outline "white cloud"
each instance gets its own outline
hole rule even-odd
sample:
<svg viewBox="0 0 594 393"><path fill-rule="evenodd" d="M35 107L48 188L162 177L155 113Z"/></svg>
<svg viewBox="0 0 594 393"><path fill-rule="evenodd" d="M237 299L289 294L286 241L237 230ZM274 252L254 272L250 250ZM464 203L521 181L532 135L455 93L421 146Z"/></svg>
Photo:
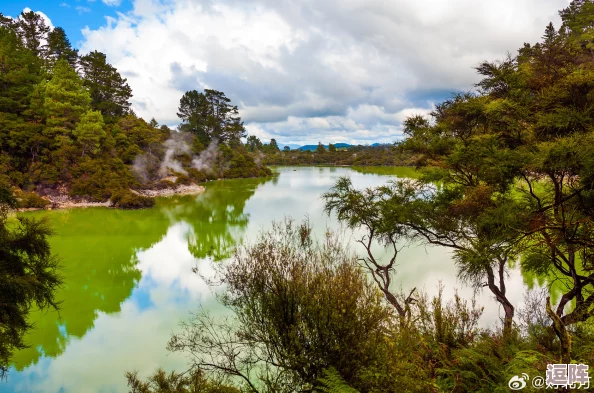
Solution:
<svg viewBox="0 0 594 393"><path fill-rule="evenodd" d="M81 6L77 6L76 9L77 10L79 14L91 12L91 9L87 7Z"/></svg>
<svg viewBox="0 0 594 393"><path fill-rule="evenodd" d="M406 115L424 113L451 91L470 89L478 79L472 67L483 61L503 58L507 51L513 53L524 43L538 40L550 19L558 23L557 11L567 5L567 0L506 0L488 3L469 0L453 0L445 3L434 0L404 0L396 3L379 0L318 0L290 1L268 0L210 2L195 0L134 0L132 11L107 20L106 25L96 30L85 29L82 53L95 49L105 52L110 60L127 78L134 91L133 108L139 115L172 125L178 122L175 114L180 97L186 90L212 88L225 92L238 106L249 131L267 138L273 136L285 143L300 141L377 140L395 138L400 134L400 124ZM116 0L102 0L107 4Z"/></svg>
<svg viewBox="0 0 594 393"><path fill-rule="evenodd" d="M102 0L102 2L108 6L112 6L116 7L120 5L121 4L121 0Z"/></svg>

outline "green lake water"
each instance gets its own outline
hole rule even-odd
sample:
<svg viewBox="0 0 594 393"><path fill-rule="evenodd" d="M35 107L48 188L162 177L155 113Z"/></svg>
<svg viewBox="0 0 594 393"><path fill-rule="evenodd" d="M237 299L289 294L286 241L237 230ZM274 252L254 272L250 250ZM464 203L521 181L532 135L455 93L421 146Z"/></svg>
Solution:
<svg viewBox="0 0 594 393"><path fill-rule="evenodd" d="M30 347L15 354L14 363L7 380L0 382L0 393L114 393L127 392L124 372L137 370L143 378L157 368L184 370L188 360L181 354L169 353L166 349L167 341L180 322L201 306L214 313L225 312L213 298L212 292L201 277L191 271L195 266L203 277L212 275L214 262L229 256L236 244L254 239L260 230L269 228L271 221L290 216L299 220L308 217L318 235L328 228L338 229L337 220L324 214L321 194L329 190L340 176L350 176L356 187L378 186L394 178L415 176L411 168L277 167L278 176L268 179L244 179L209 182L203 195L160 199L154 209L127 211L104 208L73 209L26 213L32 216L47 216L56 232L50 243L61 261L64 283L56 297L62 302L60 311L33 312L30 320L35 327L25 339ZM416 287L434 295L440 281L445 285L448 298L456 287L462 296L469 298L473 293L456 280L456 271L446 249L408 246L399 254L396 280L405 291ZM486 308L481 322L491 326L498 318L498 306L485 291L477 299ZM513 271L507 285L511 300L519 303L525 288L520 273ZM352 242L356 235L344 230L344 240L354 252L361 252Z"/></svg>

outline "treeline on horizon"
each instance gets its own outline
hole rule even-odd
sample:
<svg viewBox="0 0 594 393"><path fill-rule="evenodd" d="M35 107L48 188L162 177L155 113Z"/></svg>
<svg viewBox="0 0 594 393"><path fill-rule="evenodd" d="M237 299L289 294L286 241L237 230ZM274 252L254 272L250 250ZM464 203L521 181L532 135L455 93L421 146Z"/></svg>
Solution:
<svg viewBox="0 0 594 393"><path fill-rule="evenodd" d="M475 68L482 77L475 91L458 94L437 105L430 118L416 115L404 121L406 138L399 146L420 170L418 178L396 180L378 188L355 189L349 178L341 178L324 196L326 212L335 214L340 222L364 235L357 239L364 253L352 256L340 240L341 233L314 240L309 222L297 224L289 219L275 224L252 244L239 245L232 260L218 266L219 281L226 285L219 301L234 314L227 319L201 312L192 315L172 337L167 349L188 354L192 373L159 372L148 377L127 373L131 393L165 393L175 388L181 392L376 392L481 392L538 391L543 388L559 392L590 391L594 353L594 1L576 0L560 11L562 26L547 25L539 43L527 44L501 61L484 61ZM449 252L460 281L490 295L491 301L481 305L455 295L450 302L444 300L441 287L432 299L399 276L397 267L418 262L399 253L404 244L441 247L441 252ZM529 287L521 308L510 292L510 270L519 268ZM486 309L499 311L500 319L494 326L480 327L477 321ZM384 245L387 254L377 254L376 244ZM543 378L543 385L532 385L537 376ZM329 154L320 150L307 155ZM274 156L292 153L275 151Z"/></svg>
<svg viewBox="0 0 594 393"><path fill-rule="evenodd" d="M129 190L148 188L161 188L222 178L269 176L270 170L256 162L239 139L247 135L236 108L222 92L207 89L203 92L189 91L181 98L178 116L182 122L178 132L158 123L153 119L149 122L135 115L131 108L132 89L116 68L107 62L106 55L97 50L81 56L71 45L64 30L59 27L49 28L39 14L27 12L14 19L0 15L0 186L14 190L21 207L42 207L49 202L38 196L63 194L94 201L105 201L111 198L115 202L128 201L130 207L141 207L152 203L134 194Z"/></svg>
<svg viewBox="0 0 594 393"><path fill-rule="evenodd" d="M320 143L315 150L291 150L286 146L281 150L273 138L269 144L262 144L255 136L248 136L246 146L250 151L259 151L264 154L262 162L267 165L295 166L302 165L331 165L354 166L409 166L415 164L415 157L397 146L399 144L388 144L372 146L356 145L338 148L333 144L329 144L327 148Z"/></svg>

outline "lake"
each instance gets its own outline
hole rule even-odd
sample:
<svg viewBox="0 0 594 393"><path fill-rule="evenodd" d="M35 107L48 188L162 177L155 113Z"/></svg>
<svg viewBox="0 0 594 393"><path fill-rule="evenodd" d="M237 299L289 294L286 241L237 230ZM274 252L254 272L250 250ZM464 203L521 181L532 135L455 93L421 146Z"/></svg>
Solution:
<svg viewBox="0 0 594 393"><path fill-rule="evenodd" d="M192 273L194 266L204 276L212 275L213 263L229 256L236 244L254 239L260 230L269 228L272 220L282 220L287 215L299 220L308 217L318 236L328 228L338 229L338 222L324 213L321 194L329 190L340 176L350 176L356 188L378 186L394 178L414 176L414 171L410 168L275 167L278 176L268 179L243 179L208 182L204 194L159 200L154 209L127 211L105 208L94 208L33 212L26 215L48 217L56 233L51 242L53 251L60 257L65 283L56 296L62 303L60 312L35 312L30 316L35 329L25 338L30 347L17 353L7 381L0 382L0 392L55 393L113 393L128 392L124 372L137 370L142 378L158 368L185 370L187 359L181 354L169 353L165 348L170 335L178 329L178 324L201 306L214 313L225 313L213 297L212 291L199 275ZM473 291L457 281L455 268L446 249L408 246L399 254L396 281L406 292L414 287L435 295L440 281L444 284L447 297L451 298L455 287L463 297L470 298ZM488 292L482 292L477 299L486 309L481 321L485 327L496 323L499 308ZM522 276L514 269L507 283L510 300L519 306L525 289ZM357 235L345 230L344 240L356 252L362 251L353 244Z"/></svg>

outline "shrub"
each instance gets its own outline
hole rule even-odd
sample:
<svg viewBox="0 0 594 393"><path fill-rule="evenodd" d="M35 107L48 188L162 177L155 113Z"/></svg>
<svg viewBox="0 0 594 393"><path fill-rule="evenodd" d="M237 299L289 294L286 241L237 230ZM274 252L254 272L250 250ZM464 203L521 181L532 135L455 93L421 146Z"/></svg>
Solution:
<svg viewBox="0 0 594 393"><path fill-rule="evenodd" d="M121 190L112 194L111 199L112 204L117 208L126 209L139 209L153 207L156 201L152 198L136 194L129 190Z"/></svg>
<svg viewBox="0 0 594 393"><path fill-rule="evenodd" d="M180 185L178 184L189 185L191 182L191 180L189 176L181 173L176 173L177 178L175 184Z"/></svg>
<svg viewBox="0 0 594 393"><path fill-rule="evenodd" d="M175 188L176 185L177 184L169 180L163 179L155 183L154 187L158 190L160 190L170 188Z"/></svg>
<svg viewBox="0 0 594 393"><path fill-rule="evenodd" d="M33 192L23 192L19 194L21 195L17 195L18 205L19 208L43 208L51 203L49 201L41 197L37 194Z"/></svg>
<svg viewBox="0 0 594 393"><path fill-rule="evenodd" d="M194 168L189 168L188 170L188 174L190 178L191 179L195 182L199 183L204 182L208 179L205 173L201 171Z"/></svg>

